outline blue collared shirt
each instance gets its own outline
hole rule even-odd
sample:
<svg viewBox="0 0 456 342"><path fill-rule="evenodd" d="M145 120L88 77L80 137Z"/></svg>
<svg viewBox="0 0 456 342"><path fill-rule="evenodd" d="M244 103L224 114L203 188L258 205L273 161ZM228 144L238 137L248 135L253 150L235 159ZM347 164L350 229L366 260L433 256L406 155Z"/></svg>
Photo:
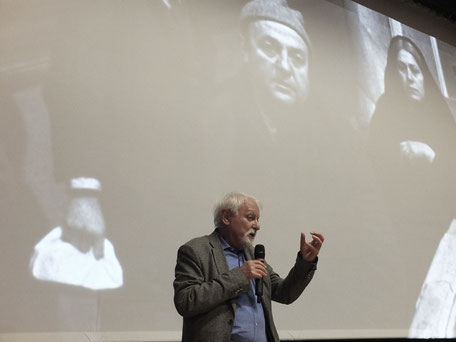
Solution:
<svg viewBox="0 0 456 342"><path fill-rule="evenodd" d="M261 303L257 303L257 298L255 294L255 282L252 278L250 281L250 290L241 294L236 301L236 307L235 318L231 338L232 341L241 342L267 342L265 320L263 308ZM226 259L230 270L234 268L242 266L246 261L244 253L238 251L230 246L219 234L219 236Z"/></svg>

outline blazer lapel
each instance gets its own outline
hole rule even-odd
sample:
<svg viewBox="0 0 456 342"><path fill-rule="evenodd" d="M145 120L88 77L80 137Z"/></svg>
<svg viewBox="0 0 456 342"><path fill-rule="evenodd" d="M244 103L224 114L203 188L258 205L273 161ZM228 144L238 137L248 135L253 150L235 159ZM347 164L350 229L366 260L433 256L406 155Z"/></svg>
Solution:
<svg viewBox="0 0 456 342"><path fill-rule="evenodd" d="M213 230L215 231L209 235L209 242L212 248L211 251L213 260L219 274L225 273L229 271L228 263L222 247L221 242L218 236L217 230ZM231 299L230 303L234 313L236 310L236 299Z"/></svg>
<svg viewBox="0 0 456 342"><path fill-rule="evenodd" d="M251 245L250 247L246 247L244 250L244 253L246 260L252 260L254 257L253 247Z"/></svg>
<svg viewBox="0 0 456 342"><path fill-rule="evenodd" d="M209 242L212 248L211 251L213 260L216 267L218 273L220 274L225 273L229 271L228 263L227 263L226 259L218 234L216 230L214 230L214 232L209 235Z"/></svg>

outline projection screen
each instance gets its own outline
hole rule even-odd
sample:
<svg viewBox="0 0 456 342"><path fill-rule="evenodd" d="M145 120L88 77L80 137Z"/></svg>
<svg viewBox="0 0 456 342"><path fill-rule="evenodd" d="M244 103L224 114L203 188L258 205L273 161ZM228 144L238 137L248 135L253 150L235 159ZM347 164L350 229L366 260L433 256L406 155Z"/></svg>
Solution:
<svg viewBox="0 0 456 342"><path fill-rule="evenodd" d="M351 1L316 0L276 2L295 17L270 12L267 1L168 1L5 1L0 1L0 82L1 120L0 149L1 225L0 340L5 341L61 341L68 337L78 341L179 341L183 322L173 306L173 282L177 248L192 238L213 232L213 202L231 190L252 194L262 202L261 228L255 242L266 245L266 258L277 273L285 276L299 249L299 232L321 231L326 237L315 277L302 296L290 306L273 304L275 322L282 339L357 337L455 337L456 313L456 251L455 163L456 143L456 48Z"/></svg>

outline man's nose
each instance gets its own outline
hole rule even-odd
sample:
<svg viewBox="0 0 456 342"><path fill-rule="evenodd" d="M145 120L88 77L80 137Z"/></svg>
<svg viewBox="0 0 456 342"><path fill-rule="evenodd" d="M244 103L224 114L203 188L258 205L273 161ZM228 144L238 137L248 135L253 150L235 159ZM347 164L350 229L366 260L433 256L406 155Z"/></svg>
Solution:
<svg viewBox="0 0 456 342"><path fill-rule="evenodd" d="M414 78L413 74L410 68L408 67L407 66L406 75L407 80L412 81Z"/></svg>
<svg viewBox="0 0 456 342"><path fill-rule="evenodd" d="M289 72L291 68L288 54L286 49L283 49L279 59L279 65L282 70L286 72Z"/></svg>
<svg viewBox="0 0 456 342"><path fill-rule="evenodd" d="M254 222L253 226L251 227L256 230L260 230L260 224L258 219L257 218Z"/></svg>

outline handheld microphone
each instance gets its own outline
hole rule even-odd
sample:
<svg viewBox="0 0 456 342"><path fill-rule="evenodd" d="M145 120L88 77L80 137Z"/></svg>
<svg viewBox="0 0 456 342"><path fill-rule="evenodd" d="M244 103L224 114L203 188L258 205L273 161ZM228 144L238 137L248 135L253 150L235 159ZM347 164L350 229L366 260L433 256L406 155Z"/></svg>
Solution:
<svg viewBox="0 0 456 342"><path fill-rule="evenodd" d="M265 249L263 245L258 243L255 247L254 254L255 259L259 260L264 263L265 255ZM263 295L263 278L259 278L261 279L256 279L256 288L257 302L260 303Z"/></svg>

